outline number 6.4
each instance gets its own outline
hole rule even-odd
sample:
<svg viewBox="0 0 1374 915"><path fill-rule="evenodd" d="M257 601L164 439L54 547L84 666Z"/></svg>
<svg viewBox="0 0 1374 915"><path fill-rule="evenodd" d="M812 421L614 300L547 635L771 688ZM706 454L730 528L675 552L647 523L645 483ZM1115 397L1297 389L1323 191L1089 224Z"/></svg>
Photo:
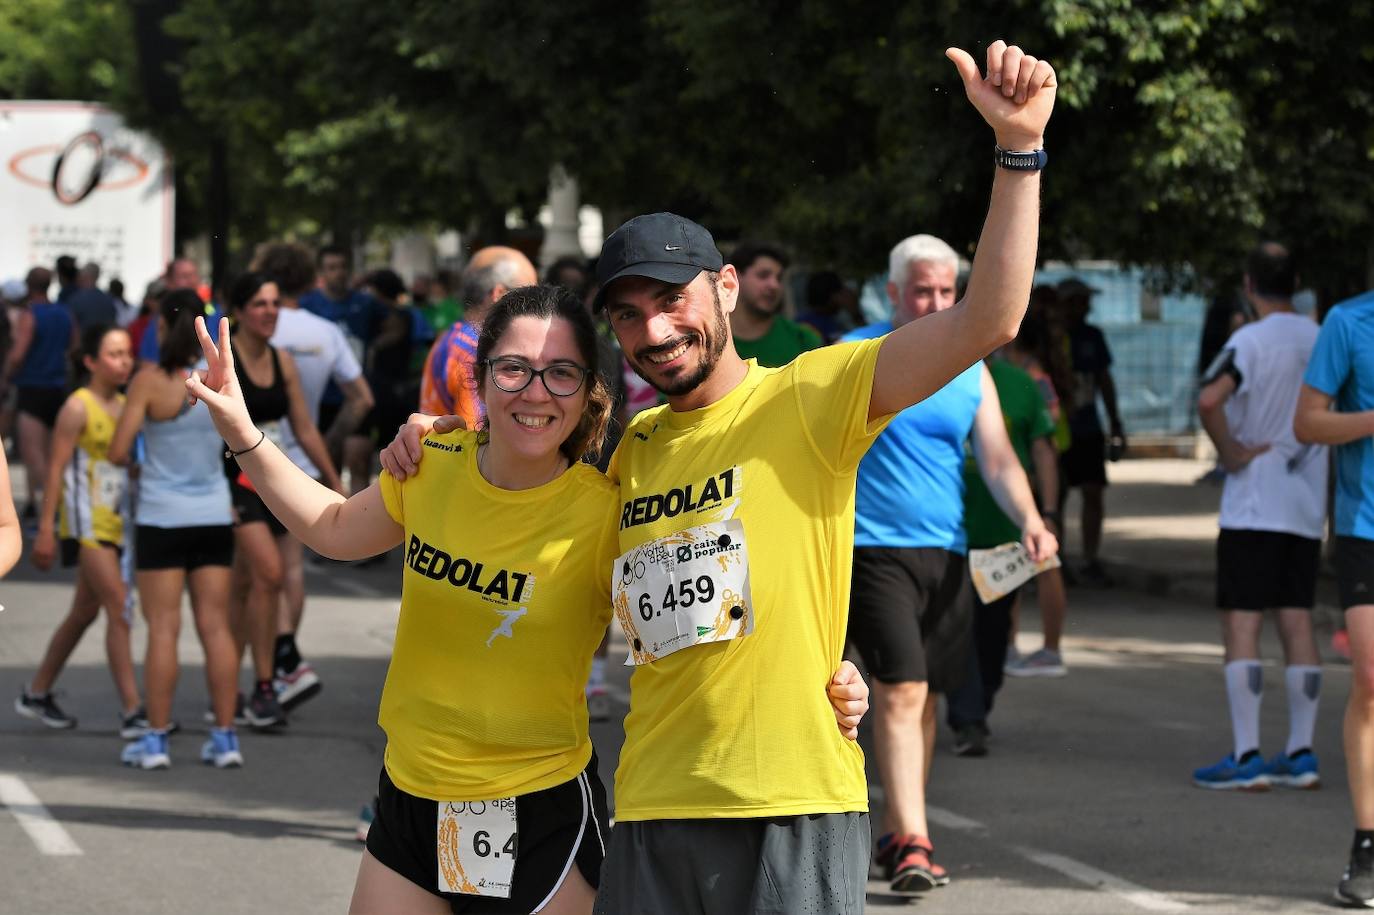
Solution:
<svg viewBox="0 0 1374 915"><path fill-rule="evenodd" d="M479 830L474 833L473 844L473 850L480 857L487 857L492 855L489 831ZM499 853L494 856L499 858L503 854L513 857L516 855L516 834L511 834Z"/></svg>

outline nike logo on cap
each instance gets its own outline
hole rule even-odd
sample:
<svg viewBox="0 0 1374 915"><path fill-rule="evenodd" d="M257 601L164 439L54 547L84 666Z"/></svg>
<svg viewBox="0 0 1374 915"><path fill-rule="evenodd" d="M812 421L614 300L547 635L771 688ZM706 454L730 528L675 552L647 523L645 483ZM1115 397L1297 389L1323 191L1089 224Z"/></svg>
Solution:
<svg viewBox="0 0 1374 915"><path fill-rule="evenodd" d="M682 250L684 246L679 246L665 245L665 251L677 251Z"/></svg>

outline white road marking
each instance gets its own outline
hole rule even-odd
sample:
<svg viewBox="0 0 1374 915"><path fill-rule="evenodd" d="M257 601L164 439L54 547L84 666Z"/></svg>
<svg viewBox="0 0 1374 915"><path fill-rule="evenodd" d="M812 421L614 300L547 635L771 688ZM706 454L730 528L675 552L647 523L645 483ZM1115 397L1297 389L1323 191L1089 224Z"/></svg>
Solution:
<svg viewBox="0 0 1374 915"><path fill-rule="evenodd" d="M932 822L943 827L959 831L975 832L980 831L986 831L988 827L984 824L945 809L927 804L927 818Z"/></svg>
<svg viewBox="0 0 1374 915"><path fill-rule="evenodd" d="M1110 893L1141 908L1159 912L1185 912L1189 905L1068 857L1023 846L1011 846L1011 850L1030 861L1069 877L1094 889ZM927 805L926 811L929 822L955 831L974 833L987 833L987 825L943 808ZM869 789L870 800L882 803L886 794L880 785L870 784Z"/></svg>
<svg viewBox="0 0 1374 915"><path fill-rule="evenodd" d="M1141 908L1158 912L1179 912L1188 910L1188 905L1083 863L1067 857L1030 848L1012 846L1014 850L1025 858L1093 888L1110 893Z"/></svg>
<svg viewBox="0 0 1374 915"><path fill-rule="evenodd" d="M0 773L0 806L8 807L20 825L43 854L58 856L75 856L84 854L81 849L67 832L49 812L38 798L18 776Z"/></svg>

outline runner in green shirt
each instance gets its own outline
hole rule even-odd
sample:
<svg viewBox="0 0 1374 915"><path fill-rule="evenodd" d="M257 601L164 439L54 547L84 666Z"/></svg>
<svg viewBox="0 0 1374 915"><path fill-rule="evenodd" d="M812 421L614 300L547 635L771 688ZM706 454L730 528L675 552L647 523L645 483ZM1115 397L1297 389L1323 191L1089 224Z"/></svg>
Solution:
<svg viewBox="0 0 1374 915"><path fill-rule="evenodd" d="M1019 588L987 605L975 596L974 638L965 684L947 694L948 722L956 737L955 753L967 756L985 756L988 731L986 719L1002 683L1012 617L1019 593ZM997 392L1012 448L1035 485L1041 505L1054 506L1057 489L1057 454L1052 442L1055 426L1038 385L1024 370L1001 358L986 361ZM970 451L964 467L965 495L965 524L969 549L985 549L1021 540L1022 533L995 502ZM1051 511L1042 513L1047 522L1058 523Z"/></svg>
<svg viewBox="0 0 1374 915"><path fill-rule="evenodd" d="M735 249L728 262L736 268L740 280L739 305L729 317L736 350L742 359L755 359L762 367L780 367L789 363L802 353L822 346L821 336L811 328L797 323L782 315L782 276L788 264L786 256L780 249L769 245L743 241Z"/></svg>

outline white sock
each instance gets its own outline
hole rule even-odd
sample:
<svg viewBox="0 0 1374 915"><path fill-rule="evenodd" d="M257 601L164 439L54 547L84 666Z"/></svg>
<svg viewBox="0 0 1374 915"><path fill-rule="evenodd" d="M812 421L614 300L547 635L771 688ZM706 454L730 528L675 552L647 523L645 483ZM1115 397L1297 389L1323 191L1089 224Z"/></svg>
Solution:
<svg viewBox="0 0 1374 915"><path fill-rule="evenodd" d="M606 659L599 656L594 656L589 679L589 683L600 685L605 683L606 669Z"/></svg>
<svg viewBox="0 0 1374 915"><path fill-rule="evenodd" d="M1259 749L1260 713L1262 694L1262 667L1258 660L1249 659L1229 662L1224 667L1224 671L1233 729L1235 759L1239 761L1244 752Z"/></svg>
<svg viewBox="0 0 1374 915"><path fill-rule="evenodd" d="M1286 752L1290 756L1299 749L1311 749L1319 702L1322 679L1321 667L1308 665L1293 665L1286 668L1285 677L1289 708L1290 729Z"/></svg>

